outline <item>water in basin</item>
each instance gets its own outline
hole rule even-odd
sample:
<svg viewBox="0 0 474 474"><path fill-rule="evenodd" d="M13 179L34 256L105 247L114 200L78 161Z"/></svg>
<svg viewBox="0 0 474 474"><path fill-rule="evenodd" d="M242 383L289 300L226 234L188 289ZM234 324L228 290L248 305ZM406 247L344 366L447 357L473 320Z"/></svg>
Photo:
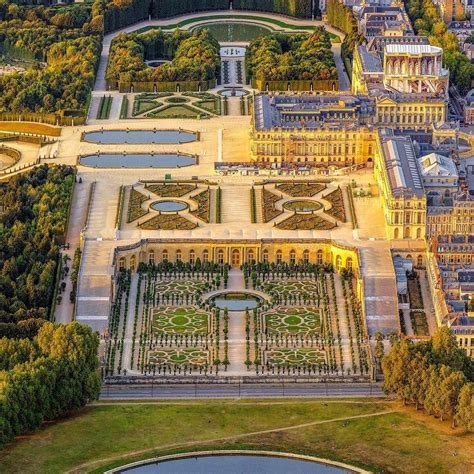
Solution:
<svg viewBox="0 0 474 474"><path fill-rule="evenodd" d="M101 131L93 131L84 133L84 141L103 144L124 144L128 143L133 144L176 144L193 142L197 139L197 135L191 132L175 130L105 130Z"/></svg>
<svg viewBox="0 0 474 474"><path fill-rule="evenodd" d="M261 300L262 299L252 294L242 293L226 293L215 296L211 299L217 307L223 309L227 307L229 311L244 311L247 307L249 310L256 307Z"/></svg>
<svg viewBox="0 0 474 474"><path fill-rule="evenodd" d="M289 473L300 474L343 474L355 472L343 468L317 462L311 461L273 456L251 455L237 455L223 454L221 455L192 457L147 464L123 470L119 472L138 474L186 474L190 473L197 474L220 474L224 472L228 474L256 473L263 474L285 474Z"/></svg>
<svg viewBox="0 0 474 474"><path fill-rule="evenodd" d="M89 155L81 156L79 161L81 165L100 168L175 168L184 167L196 164L196 159L192 156L176 154L98 154L94 155Z"/></svg>
<svg viewBox="0 0 474 474"><path fill-rule="evenodd" d="M185 210L188 206L187 203L182 201L168 200L166 201L159 201L153 202L150 206L151 209L163 212L177 212Z"/></svg>

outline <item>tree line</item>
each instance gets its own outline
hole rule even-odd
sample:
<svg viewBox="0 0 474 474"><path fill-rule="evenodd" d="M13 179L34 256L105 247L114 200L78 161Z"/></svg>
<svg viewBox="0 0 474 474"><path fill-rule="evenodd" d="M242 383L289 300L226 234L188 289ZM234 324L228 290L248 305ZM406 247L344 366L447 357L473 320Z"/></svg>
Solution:
<svg viewBox="0 0 474 474"><path fill-rule="evenodd" d="M43 165L25 173L16 175L8 182L0 184L0 201L2 208L0 216L0 337L19 338L33 338L48 316L54 290L56 269L59 262L59 244L64 237L72 188L76 173L72 167Z"/></svg>
<svg viewBox="0 0 474 474"><path fill-rule="evenodd" d="M176 29L173 33L164 33L159 29L155 29L143 34L131 33L123 33L116 36L112 42L106 76L107 81L114 85L118 81L161 82L188 81L201 81L214 79L218 73L220 67L219 44L210 34L208 30L198 30L191 32ZM163 59L171 61L155 68L147 67L145 60Z"/></svg>
<svg viewBox="0 0 474 474"><path fill-rule="evenodd" d="M443 60L445 67L449 69L450 73L450 79L457 87L461 94L466 94L469 90L471 86L471 77L474 69L466 55L461 52L459 42L455 33L447 31L447 27L441 17L438 9L434 4L432 0L404 0L406 10L415 30L416 34L420 35L427 36L431 45L443 48Z"/></svg>
<svg viewBox="0 0 474 474"><path fill-rule="evenodd" d="M386 392L395 394L405 403L409 402L415 404L416 408L423 407L427 413L443 420L447 418L451 418L453 427L458 424L469 431L474 431L474 363L457 344L456 338L446 326L437 330L430 341L424 342L412 343L405 339L394 343L391 349L382 359L382 366L384 377L384 388ZM378 350L379 358L383 355Z"/></svg>
<svg viewBox="0 0 474 474"><path fill-rule="evenodd" d="M311 35L305 33L292 35L276 34L261 36L252 41L246 51L246 70L248 79L252 78L257 80L272 81L303 80L338 79L337 72L328 32L323 27L317 27Z"/></svg>
<svg viewBox="0 0 474 474"><path fill-rule="evenodd" d="M46 321L33 339L18 339L0 338L0 447L18 435L39 428L43 422L59 418L97 398L100 390L100 381L97 352L99 341L97 333L93 333L90 328L74 322L67 325L56 325Z"/></svg>

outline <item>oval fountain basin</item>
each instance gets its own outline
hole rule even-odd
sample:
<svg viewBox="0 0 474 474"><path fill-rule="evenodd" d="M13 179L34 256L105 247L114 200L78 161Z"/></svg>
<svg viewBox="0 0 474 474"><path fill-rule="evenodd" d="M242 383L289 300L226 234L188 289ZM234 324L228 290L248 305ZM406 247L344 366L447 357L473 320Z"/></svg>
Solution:
<svg viewBox="0 0 474 474"><path fill-rule="evenodd" d="M157 211L166 212L177 212L182 211L188 208L188 204L182 201L170 200L164 201L157 201L150 204L150 208Z"/></svg>
<svg viewBox="0 0 474 474"><path fill-rule="evenodd" d="M316 211L323 209L323 205L318 201L306 200L294 200L285 202L282 206L287 210L295 212L304 212L302 213Z"/></svg>

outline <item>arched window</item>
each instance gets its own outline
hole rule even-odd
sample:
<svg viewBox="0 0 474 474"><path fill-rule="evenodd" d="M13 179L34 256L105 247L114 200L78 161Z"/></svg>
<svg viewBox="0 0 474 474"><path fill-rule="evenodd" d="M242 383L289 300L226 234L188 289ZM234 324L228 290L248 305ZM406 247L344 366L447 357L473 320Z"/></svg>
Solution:
<svg viewBox="0 0 474 474"><path fill-rule="evenodd" d="M162 260L163 262L168 261L169 255L167 250L165 250L167 249L163 250L162 255Z"/></svg>
<svg viewBox="0 0 474 474"><path fill-rule="evenodd" d="M410 227L406 227L405 230L404 238L408 238L407 239L411 238L411 234Z"/></svg>
<svg viewBox="0 0 474 474"><path fill-rule="evenodd" d="M342 264L342 259L340 255L337 255L336 258L336 270L339 271L340 271Z"/></svg>
<svg viewBox="0 0 474 474"><path fill-rule="evenodd" d="M400 229L396 228L394 230L394 239L398 239L399 237L399 230Z"/></svg>
<svg viewBox="0 0 474 474"><path fill-rule="evenodd" d="M309 254L310 256L309 250L304 250L303 255L303 262L306 266L309 262Z"/></svg>
<svg viewBox="0 0 474 474"><path fill-rule="evenodd" d="M255 261L254 252L251 248L247 253L247 262L249 263L253 263Z"/></svg>
<svg viewBox="0 0 474 474"><path fill-rule="evenodd" d="M208 250L204 250L202 256L203 262L205 263L209 262L209 252Z"/></svg>
<svg viewBox="0 0 474 474"><path fill-rule="evenodd" d="M417 228L416 234L416 238L419 239L423 238L422 237L421 232L422 232L421 228Z"/></svg>
<svg viewBox="0 0 474 474"><path fill-rule="evenodd" d="M410 254L406 256L406 259L412 261L413 261L413 259L411 255Z"/></svg>
<svg viewBox="0 0 474 474"><path fill-rule="evenodd" d="M323 263L323 252L321 249L317 251L317 263L318 265L322 265Z"/></svg>
<svg viewBox="0 0 474 474"><path fill-rule="evenodd" d="M176 252L176 262L178 262L182 261L182 254L181 250L178 249Z"/></svg>
<svg viewBox="0 0 474 474"><path fill-rule="evenodd" d="M194 264L195 262L195 252L194 250L190 250L189 255L189 263Z"/></svg>
<svg viewBox="0 0 474 474"><path fill-rule="evenodd" d="M220 249L217 253L217 263L222 264L224 263L224 250Z"/></svg>
<svg viewBox="0 0 474 474"><path fill-rule="evenodd" d="M136 263L136 257L134 254L130 259L130 268L131 272L133 272L135 271Z"/></svg>
<svg viewBox="0 0 474 474"><path fill-rule="evenodd" d="M291 250L289 256L290 265L291 264L295 264L296 262L296 254L295 250Z"/></svg>
<svg viewBox="0 0 474 474"><path fill-rule="evenodd" d="M149 265L154 265L155 263L155 254L154 250L150 250L149 253L148 257L148 261Z"/></svg>
<svg viewBox="0 0 474 474"><path fill-rule="evenodd" d="M423 265L423 257L422 255L418 255L417 260L417 265L418 267L422 267Z"/></svg>
<svg viewBox="0 0 474 474"><path fill-rule="evenodd" d="M353 262L351 257L348 257L346 260L346 268L348 269L352 269L353 267Z"/></svg>
<svg viewBox="0 0 474 474"><path fill-rule="evenodd" d="M280 250L279 249L276 253L276 262L277 264L281 264L282 262L282 251Z"/></svg>
<svg viewBox="0 0 474 474"><path fill-rule="evenodd" d="M121 270L125 269L126 265L126 261L125 257L120 257L119 262L119 270Z"/></svg>
<svg viewBox="0 0 474 474"><path fill-rule="evenodd" d="M268 263L269 259L269 254L268 250L264 250L263 253L263 261L264 263Z"/></svg>

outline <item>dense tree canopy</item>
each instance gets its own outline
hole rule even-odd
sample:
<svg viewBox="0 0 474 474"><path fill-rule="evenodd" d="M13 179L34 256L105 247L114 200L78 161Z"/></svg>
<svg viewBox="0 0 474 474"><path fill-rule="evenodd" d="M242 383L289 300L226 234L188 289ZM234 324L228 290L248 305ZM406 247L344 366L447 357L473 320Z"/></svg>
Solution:
<svg viewBox="0 0 474 474"><path fill-rule="evenodd" d="M11 74L0 77L0 112L27 113L60 113L66 110L79 111L84 114L93 83L101 49L101 37L90 31L91 7L86 5L77 5L49 8L40 7L32 8L21 7L2 1L0 5L0 49L7 57L31 60L31 67L23 74Z"/></svg>
<svg viewBox="0 0 474 474"><path fill-rule="evenodd" d="M54 167L42 166L23 174L14 176L10 181L0 187L0 201L3 208L0 217L0 337L33 337L48 314L53 292L55 272L59 254L58 243L64 235L74 174L73 168L62 166Z"/></svg>
<svg viewBox="0 0 474 474"><path fill-rule="evenodd" d="M395 394L405 402L415 403L417 407L421 406L429 413L442 419L449 418L455 423L459 423L469 430L474 430L474 408L473 397L474 363L457 344L456 338L446 326L438 329L433 337L432 341L413 344L405 340L396 343L384 358L382 364L384 375L384 387L387 392Z"/></svg>
<svg viewBox="0 0 474 474"><path fill-rule="evenodd" d="M199 30L192 32L176 30L171 34L164 33L160 30L152 30L144 34L138 34L134 33L117 35L112 42L106 76L107 81L114 82L121 80L128 81L158 82L189 81L203 81L215 78L220 65L219 44L210 34L207 30ZM155 68L148 67L143 61L153 59L169 59L170 63L163 64Z"/></svg>
<svg viewBox="0 0 474 474"><path fill-rule="evenodd" d="M329 35L322 27L318 27L312 34L298 34L292 35L276 34L258 37L249 45L246 55L246 69L248 76L258 80L277 81L300 80L337 79L337 73Z"/></svg>
<svg viewBox="0 0 474 474"><path fill-rule="evenodd" d="M4 349L0 361L5 371L0 373L0 446L9 441L15 436L37 428L45 421L55 419L83 406L89 401L97 398L100 388L97 351L99 342L97 333L93 333L90 328L74 322L67 325L55 325L48 322L43 325L38 334L32 341L14 341L4 338L0 340L0 350Z"/></svg>

